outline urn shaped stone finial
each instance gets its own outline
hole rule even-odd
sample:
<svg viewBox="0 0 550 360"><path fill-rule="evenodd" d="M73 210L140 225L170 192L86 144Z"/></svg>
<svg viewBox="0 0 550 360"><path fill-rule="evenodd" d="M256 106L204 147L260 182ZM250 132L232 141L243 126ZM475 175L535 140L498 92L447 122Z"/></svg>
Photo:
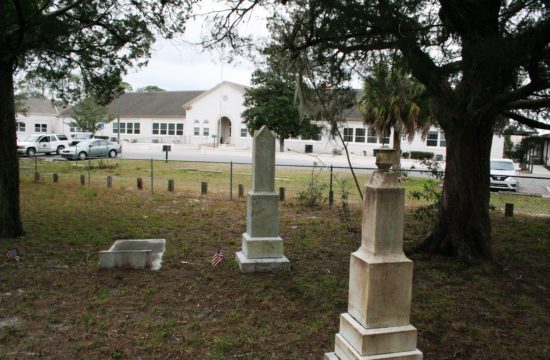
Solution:
<svg viewBox="0 0 550 360"><path fill-rule="evenodd" d="M397 150L390 148L386 146L382 146L382 147L376 150L376 165L380 171L388 171L395 162L395 159L397 155Z"/></svg>

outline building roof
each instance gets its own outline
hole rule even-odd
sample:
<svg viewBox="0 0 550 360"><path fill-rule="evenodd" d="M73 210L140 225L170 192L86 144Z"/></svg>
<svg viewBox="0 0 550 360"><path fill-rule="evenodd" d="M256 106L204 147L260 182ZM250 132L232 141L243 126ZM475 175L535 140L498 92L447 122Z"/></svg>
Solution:
<svg viewBox="0 0 550 360"><path fill-rule="evenodd" d="M200 91L166 91L138 93L125 93L119 98L115 98L107 107L108 112L113 116L130 117L142 118L147 117L185 117L186 112L183 105L206 91ZM59 114L64 117L71 117L74 111L75 105Z"/></svg>
<svg viewBox="0 0 550 360"><path fill-rule="evenodd" d="M59 112L56 106L52 102L51 100L44 98L32 97L30 98L26 98L23 102L23 107L24 113L29 114L53 115L57 115Z"/></svg>
<svg viewBox="0 0 550 360"><path fill-rule="evenodd" d="M196 97L191 99L183 105L186 109L190 109L191 105L191 104L210 93L214 91L220 87L224 85L228 85L243 93L244 93L247 87L243 85L240 84L227 81L223 81L214 87L204 92Z"/></svg>

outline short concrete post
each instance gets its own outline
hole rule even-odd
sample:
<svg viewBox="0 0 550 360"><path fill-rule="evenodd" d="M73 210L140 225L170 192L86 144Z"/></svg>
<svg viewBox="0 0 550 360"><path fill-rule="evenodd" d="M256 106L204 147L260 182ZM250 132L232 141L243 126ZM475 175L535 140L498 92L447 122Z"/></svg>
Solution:
<svg viewBox="0 0 550 360"><path fill-rule="evenodd" d="M81 174L80 177L80 183L83 187L86 183L86 179L85 175Z"/></svg>
<svg viewBox="0 0 550 360"><path fill-rule="evenodd" d="M141 178L137 178L137 189L139 190L143 190L143 179Z"/></svg>
<svg viewBox="0 0 550 360"><path fill-rule="evenodd" d="M59 175L56 173L54 173L53 176L53 183L58 183L59 179Z"/></svg>
<svg viewBox="0 0 550 360"><path fill-rule="evenodd" d="M207 182L201 182L201 195L206 195L208 191L208 186Z"/></svg>
<svg viewBox="0 0 550 360"><path fill-rule="evenodd" d="M505 217L513 217L514 209L514 204L512 203L506 203L505 206Z"/></svg>
<svg viewBox="0 0 550 360"><path fill-rule="evenodd" d="M325 360L372 359L397 360L422 360L423 354L416 348L417 330L409 323L411 303L413 264L402 251L405 195L405 190L400 184L396 173L387 171L394 162L392 149L377 152L377 165L380 170L374 173L366 186L362 226L362 239L360 248L351 254L349 284L348 313L341 314L339 332L336 336L334 352L325 354Z"/></svg>
<svg viewBox="0 0 550 360"><path fill-rule="evenodd" d="M173 179L169 179L168 182L168 191L170 192L174 192L174 181Z"/></svg>
<svg viewBox="0 0 550 360"><path fill-rule="evenodd" d="M243 184L238 184L238 197L240 198L244 197L244 188Z"/></svg>
<svg viewBox="0 0 550 360"><path fill-rule="evenodd" d="M236 259L242 273L273 271L290 271L290 261L284 256L283 247L283 240L279 234L279 219L278 196L275 192L275 137L267 127L263 126L260 130L255 132L253 140L252 171L252 189L248 194L247 217L247 228L242 239L242 250L236 253Z"/></svg>
<svg viewBox="0 0 550 360"><path fill-rule="evenodd" d="M40 180L40 174L39 172L35 172L34 175L34 180L37 184Z"/></svg>
<svg viewBox="0 0 550 360"><path fill-rule="evenodd" d="M108 188L112 188L112 176L107 176L107 186Z"/></svg>
<svg viewBox="0 0 550 360"><path fill-rule="evenodd" d="M285 188L283 187L279 187L279 200L281 201L285 201Z"/></svg>

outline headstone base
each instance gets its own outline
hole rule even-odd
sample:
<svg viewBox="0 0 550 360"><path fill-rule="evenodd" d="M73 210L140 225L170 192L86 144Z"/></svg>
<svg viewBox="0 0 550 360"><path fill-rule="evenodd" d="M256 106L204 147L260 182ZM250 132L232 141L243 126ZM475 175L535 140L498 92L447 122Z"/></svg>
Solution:
<svg viewBox="0 0 550 360"><path fill-rule="evenodd" d="M340 334L336 334L335 351L336 352L325 354L325 360L423 360L423 354L417 349L409 351L398 352L369 355L362 355L345 339Z"/></svg>
<svg viewBox="0 0 550 360"><path fill-rule="evenodd" d="M236 260L242 273L266 272L285 271L290 271L290 261L284 256L273 258L247 258L245 254L241 251L236 253Z"/></svg>

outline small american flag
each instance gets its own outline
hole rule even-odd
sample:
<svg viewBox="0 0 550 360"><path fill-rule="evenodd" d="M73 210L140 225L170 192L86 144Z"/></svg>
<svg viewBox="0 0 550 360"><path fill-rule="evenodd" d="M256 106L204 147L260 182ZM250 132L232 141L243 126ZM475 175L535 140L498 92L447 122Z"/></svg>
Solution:
<svg viewBox="0 0 550 360"><path fill-rule="evenodd" d="M216 252L212 258L211 263L212 266L215 267L220 264L223 260L224 259L223 250L222 251L221 247L218 247Z"/></svg>
<svg viewBox="0 0 550 360"><path fill-rule="evenodd" d="M5 256L8 260L15 260L16 262L20 262L22 259L22 257L19 253L17 248L13 248L6 251Z"/></svg>

